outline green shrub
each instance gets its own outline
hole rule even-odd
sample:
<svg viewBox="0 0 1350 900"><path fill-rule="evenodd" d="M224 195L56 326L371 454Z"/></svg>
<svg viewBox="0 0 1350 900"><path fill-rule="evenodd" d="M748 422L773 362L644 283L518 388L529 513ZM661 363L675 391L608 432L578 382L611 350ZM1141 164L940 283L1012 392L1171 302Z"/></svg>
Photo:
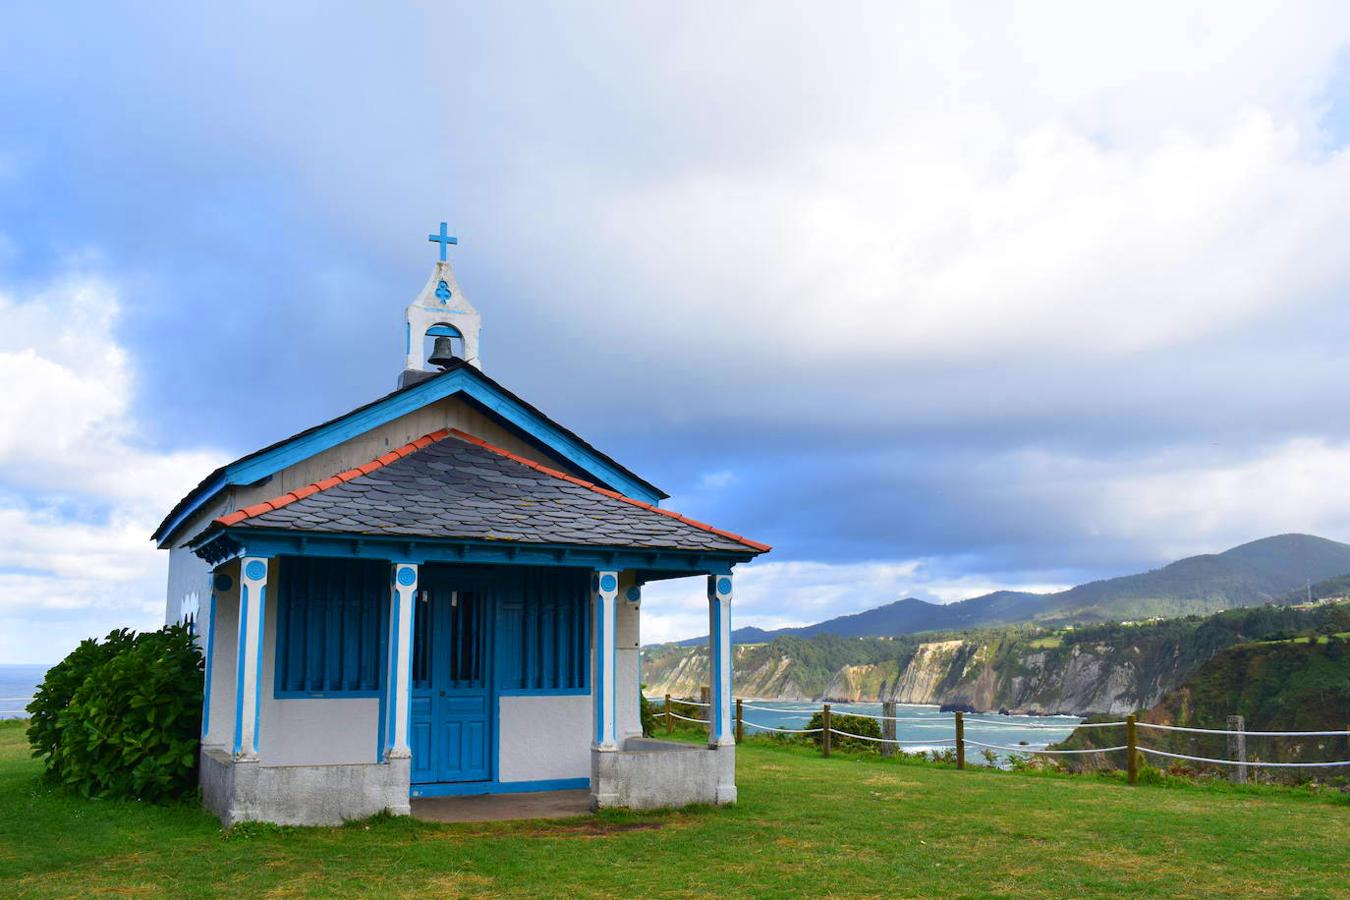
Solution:
<svg viewBox="0 0 1350 900"><path fill-rule="evenodd" d="M831 746L835 749L841 749L879 752L879 743L840 735L839 731L880 739L882 735L879 723L874 718L831 712ZM823 712L816 712L805 727L809 729L823 728ZM812 740L818 745L822 743L824 733L816 733L811 735Z"/></svg>
<svg viewBox="0 0 1350 900"><path fill-rule="evenodd" d="M157 631L138 634L125 630L112 631L103 644L88 639L48 673L29 708L33 720L28 732L35 756L44 757L47 777L88 797L125 798L161 802L187 796L195 790L203 689L203 661L190 629L185 625L171 625Z"/></svg>
<svg viewBox="0 0 1350 900"><path fill-rule="evenodd" d="M68 706L77 689L83 684L87 677L134 642L135 633L125 629L111 631L103 644L92 638L84 640L62 661L48 670L27 709L31 716L27 734L34 756L47 756L47 773L59 775L52 767L58 764L55 754L60 742L59 716Z"/></svg>

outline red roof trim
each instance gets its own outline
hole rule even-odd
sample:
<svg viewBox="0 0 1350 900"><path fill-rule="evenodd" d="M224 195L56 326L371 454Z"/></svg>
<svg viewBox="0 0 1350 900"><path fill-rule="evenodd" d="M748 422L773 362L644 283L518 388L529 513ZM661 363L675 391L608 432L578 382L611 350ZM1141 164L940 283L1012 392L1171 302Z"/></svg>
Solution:
<svg viewBox="0 0 1350 900"><path fill-rule="evenodd" d="M443 428L386 453L371 461L279 496L216 518L215 523L224 526L230 526L283 507L289 504L374 471L448 436L449 432Z"/></svg>
<svg viewBox="0 0 1350 900"><path fill-rule="evenodd" d="M593 491L607 497L663 515L699 529L740 543L758 552L768 552L772 547L763 544L622 494L549 467L486 442L480 438L457 429L441 429L385 453L371 461L276 497L216 518L213 522L222 526L231 526L282 507L374 471L445 438L451 436L499 455L547 475Z"/></svg>
<svg viewBox="0 0 1350 900"><path fill-rule="evenodd" d="M540 472L591 490L602 495L670 517L704 531L735 541L759 552L769 552L770 546L689 518L679 514L618 493L548 467L491 444L473 435L452 428L448 431L450 435L512 460Z"/></svg>

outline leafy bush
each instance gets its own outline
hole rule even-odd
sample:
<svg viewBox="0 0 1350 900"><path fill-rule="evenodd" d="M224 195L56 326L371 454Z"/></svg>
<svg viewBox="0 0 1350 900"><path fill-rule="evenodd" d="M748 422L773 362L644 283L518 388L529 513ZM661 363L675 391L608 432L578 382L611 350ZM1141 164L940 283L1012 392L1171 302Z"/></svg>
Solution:
<svg viewBox="0 0 1350 900"><path fill-rule="evenodd" d="M841 735L840 731L878 739L882 737L880 726L877 720L867 717L831 712L831 747L837 749L857 750L879 752L879 743ZM805 728L809 729L823 728L823 712L816 712ZM823 733L816 733L810 736L814 742L819 745L823 742Z"/></svg>
<svg viewBox="0 0 1350 900"><path fill-rule="evenodd" d="M47 769L52 774L56 751L61 742L60 714L68 707L76 691L91 674L134 642L135 632L120 628L109 633L103 644L92 638L84 640L62 661L48 670L32 701L27 708L31 718L27 734L34 756L48 757Z"/></svg>
<svg viewBox="0 0 1350 900"><path fill-rule="evenodd" d="M111 632L103 644L88 639L48 673L28 709L33 719L28 732L34 756L45 757L46 776L88 797L116 797L161 802L191 794L195 789L203 689L203 660L188 625L171 625L157 631L138 634L123 629Z"/></svg>

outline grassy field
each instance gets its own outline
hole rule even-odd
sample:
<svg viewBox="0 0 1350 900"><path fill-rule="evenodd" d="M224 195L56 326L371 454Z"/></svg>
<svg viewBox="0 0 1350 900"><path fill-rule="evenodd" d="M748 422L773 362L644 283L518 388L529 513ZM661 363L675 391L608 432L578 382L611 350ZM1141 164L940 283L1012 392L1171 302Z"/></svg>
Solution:
<svg viewBox="0 0 1350 900"><path fill-rule="evenodd" d="M191 805L168 808L77 799L42 786L17 723L0 723L0 896L187 895L681 896L695 893L779 897L815 896L1202 895L1350 896L1350 802L1283 789L1124 784L1104 777L1041 776L867 759L821 758L806 750L747 744L739 758L740 805L660 814L614 814L553 822L439 825L383 817L330 830L243 826L224 833L211 817Z"/></svg>

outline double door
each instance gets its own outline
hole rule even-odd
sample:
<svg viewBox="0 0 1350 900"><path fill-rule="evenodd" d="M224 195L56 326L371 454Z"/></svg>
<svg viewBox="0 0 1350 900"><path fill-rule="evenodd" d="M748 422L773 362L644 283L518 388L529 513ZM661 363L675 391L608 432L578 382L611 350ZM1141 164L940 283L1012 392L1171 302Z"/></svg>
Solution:
<svg viewBox="0 0 1350 900"><path fill-rule="evenodd" d="M429 566L423 568L414 622L410 733L412 756L411 781L415 784L490 780L494 725L489 679L488 640L488 593L480 582Z"/></svg>

